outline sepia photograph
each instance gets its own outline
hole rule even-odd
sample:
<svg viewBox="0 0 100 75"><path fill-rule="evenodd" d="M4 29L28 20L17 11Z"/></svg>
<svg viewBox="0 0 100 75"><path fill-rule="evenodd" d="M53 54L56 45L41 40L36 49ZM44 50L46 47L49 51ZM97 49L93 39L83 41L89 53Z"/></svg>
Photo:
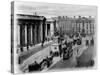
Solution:
<svg viewBox="0 0 100 75"><path fill-rule="evenodd" d="M97 65L96 61L97 61L96 55L97 57L97 43L96 45L97 37L97 6L80 5L66 4L52 3L34 2L15 1L11 2L11 69L12 73L31 73L44 72L63 71L86 69L93 69Z"/></svg>

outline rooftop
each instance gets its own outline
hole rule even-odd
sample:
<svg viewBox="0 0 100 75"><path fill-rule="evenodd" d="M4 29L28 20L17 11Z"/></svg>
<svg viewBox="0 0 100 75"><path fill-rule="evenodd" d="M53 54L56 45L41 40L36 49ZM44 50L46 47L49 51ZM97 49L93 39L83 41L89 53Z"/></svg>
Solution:
<svg viewBox="0 0 100 75"><path fill-rule="evenodd" d="M39 20L43 20L45 17L44 16L32 15L21 14L17 14L17 18L20 19L32 19Z"/></svg>

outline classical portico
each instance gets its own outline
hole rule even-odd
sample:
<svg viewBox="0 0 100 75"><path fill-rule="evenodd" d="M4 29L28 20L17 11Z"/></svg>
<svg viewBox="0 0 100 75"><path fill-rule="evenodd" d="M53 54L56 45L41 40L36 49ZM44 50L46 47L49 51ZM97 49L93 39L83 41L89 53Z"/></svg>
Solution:
<svg viewBox="0 0 100 75"><path fill-rule="evenodd" d="M55 23L54 25L54 19L53 21L50 17L50 19L47 19L46 22L46 32L45 30L47 39L49 36L49 38L53 36L54 34L54 27Z"/></svg>
<svg viewBox="0 0 100 75"><path fill-rule="evenodd" d="M44 40L46 36L44 35L46 35L45 31L45 27L46 23L45 25L46 19L46 18L42 16L31 15L27 15L17 14L17 22L18 30L17 28L18 35L17 33L18 37L17 35L17 41L20 52L27 51L29 50L29 47L33 46L42 42L42 40Z"/></svg>

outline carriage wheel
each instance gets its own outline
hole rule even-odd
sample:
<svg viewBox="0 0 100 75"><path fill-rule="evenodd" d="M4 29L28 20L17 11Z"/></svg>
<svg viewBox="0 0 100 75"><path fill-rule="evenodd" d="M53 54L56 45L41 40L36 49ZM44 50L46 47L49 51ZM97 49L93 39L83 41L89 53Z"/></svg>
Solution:
<svg viewBox="0 0 100 75"><path fill-rule="evenodd" d="M43 61L41 64L41 70L44 70L42 69L47 68L47 61Z"/></svg>

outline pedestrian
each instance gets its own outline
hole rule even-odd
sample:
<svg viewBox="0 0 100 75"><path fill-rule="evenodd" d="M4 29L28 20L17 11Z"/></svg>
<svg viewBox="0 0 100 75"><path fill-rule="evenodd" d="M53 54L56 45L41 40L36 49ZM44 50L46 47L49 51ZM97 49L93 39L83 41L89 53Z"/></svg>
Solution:
<svg viewBox="0 0 100 75"><path fill-rule="evenodd" d="M59 46L59 50L60 56L61 58L62 53L62 49L60 44Z"/></svg>
<svg viewBox="0 0 100 75"><path fill-rule="evenodd" d="M77 49L77 54L79 54L79 49Z"/></svg>
<svg viewBox="0 0 100 75"><path fill-rule="evenodd" d="M41 46L43 47L44 44L44 40L42 40L42 42Z"/></svg>
<svg viewBox="0 0 100 75"><path fill-rule="evenodd" d="M91 45L94 45L94 41L93 36L91 40Z"/></svg>
<svg viewBox="0 0 100 75"><path fill-rule="evenodd" d="M86 46L90 45L89 44L89 40L86 40Z"/></svg>

